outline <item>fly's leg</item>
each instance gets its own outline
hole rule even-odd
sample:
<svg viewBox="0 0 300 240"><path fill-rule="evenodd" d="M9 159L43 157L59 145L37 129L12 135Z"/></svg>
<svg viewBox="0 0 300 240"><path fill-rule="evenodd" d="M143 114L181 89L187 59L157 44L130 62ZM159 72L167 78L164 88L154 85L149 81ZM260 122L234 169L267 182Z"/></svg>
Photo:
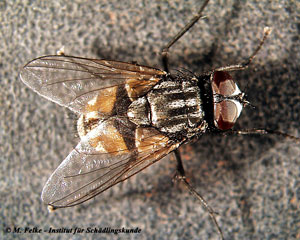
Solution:
<svg viewBox="0 0 300 240"><path fill-rule="evenodd" d="M168 58L168 54L169 48L181 38L197 21L203 16L202 13L209 1L210 0L206 0L202 5L197 14L192 18L190 22L181 29L162 50L161 54L162 56L162 62L164 67L164 71L169 72Z"/></svg>
<svg viewBox="0 0 300 240"><path fill-rule="evenodd" d="M269 135L269 134L281 136L287 139L294 140L292 141L299 142L300 144L300 138L287 134L286 133L274 130L266 129L246 129L244 130L230 130L222 133L222 134L227 135L233 135L231 134L238 135Z"/></svg>
<svg viewBox="0 0 300 240"><path fill-rule="evenodd" d="M185 173L181 158L181 157L179 152L177 148L174 152L177 162L177 170L176 179L182 182L184 185L190 192L192 194L199 200L202 205L208 212L215 225L216 226L221 239L224 240L223 234L221 229L215 217L216 212L212 209L201 195L190 185L186 179Z"/></svg>
<svg viewBox="0 0 300 240"><path fill-rule="evenodd" d="M249 58L244 62L239 64L231 65L214 69L214 70L209 73L210 75L212 72L219 71L228 71L226 72L233 71L242 70L247 68L259 51L270 33L271 33L272 29L268 27L265 27L264 29L264 33L263 37L260 42L258 46Z"/></svg>

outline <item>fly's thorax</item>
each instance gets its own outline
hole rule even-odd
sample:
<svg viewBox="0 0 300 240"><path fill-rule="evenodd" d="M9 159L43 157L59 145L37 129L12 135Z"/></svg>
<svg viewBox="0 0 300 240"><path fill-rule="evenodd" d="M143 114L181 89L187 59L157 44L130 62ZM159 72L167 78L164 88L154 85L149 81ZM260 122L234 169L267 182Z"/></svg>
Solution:
<svg viewBox="0 0 300 240"><path fill-rule="evenodd" d="M202 106L202 101L200 97L200 90L197 84L197 79L188 77L184 78L180 76L176 77L172 76L166 76L166 78L157 83L146 95L132 102L128 109L127 115L131 121L138 125L147 125L152 126L164 133L171 135L176 134L176 135L180 134L187 138L191 137L200 131L205 131L207 125L204 119L204 112Z"/></svg>

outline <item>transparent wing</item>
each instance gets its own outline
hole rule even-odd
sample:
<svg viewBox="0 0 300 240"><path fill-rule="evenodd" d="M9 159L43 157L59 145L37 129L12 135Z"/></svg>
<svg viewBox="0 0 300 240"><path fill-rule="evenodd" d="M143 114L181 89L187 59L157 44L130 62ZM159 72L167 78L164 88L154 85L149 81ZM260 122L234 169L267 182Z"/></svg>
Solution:
<svg viewBox="0 0 300 240"><path fill-rule="evenodd" d="M89 101L99 94L104 89L108 89L120 86L124 86L129 92L129 97L138 97L151 89L165 72L153 68L127 63L115 61L90 59L68 56L59 55L57 56L46 56L35 59L25 65L20 74L20 77L22 81L40 95L56 103L69 108L78 113L85 113L85 107Z"/></svg>
<svg viewBox="0 0 300 240"><path fill-rule="evenodd" d="M135 148L130 150L125 147L119 147L117 151L106 152L105 150L97 150L92 146L95 139L100 139L96 135L105 128L105 124L101 124L86 135L71 153L67 157L50 177L45 186L42 193L42 200L54 209L64 207L74 206L90 199L118 183L123 181L149 166L163 157L178 147L180 143L176 144L153 128L138 128L134 130L135 138L131 140L135 142Z"/></svg>

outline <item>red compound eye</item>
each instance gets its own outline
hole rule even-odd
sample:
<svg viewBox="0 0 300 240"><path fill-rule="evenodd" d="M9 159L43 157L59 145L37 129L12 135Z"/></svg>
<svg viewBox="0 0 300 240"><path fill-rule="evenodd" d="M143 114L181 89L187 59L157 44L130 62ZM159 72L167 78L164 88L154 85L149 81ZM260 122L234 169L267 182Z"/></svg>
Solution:
<svg viewBox="0 0 300 240"><path fill-rule="evenodd" d="M229 100L224 100L224 101L217 103L215 103L214 110L214 118L216 127L221 130L227 130L233 127L236 121L239 116L239 110L237 104L241 104L240 103L235 101Z"/></svg>
<svg viewBox="0 0 300 240"><path fill-rule="evenodd" d="M225 96L232 96L235 92L237 87L230 74L226 72L216 71L213 75L212 87L214 94L219 94Z"/></svg>
<svg viewBox="0 0 300 240"><path fill-rule="evenodd" d="M225 97L231 97L240 94L241 92L229 73L220 71L213 73L212 85L213 95L221 95L221 99L224 98L224 99L219 102L214 102L214 122L216 127L221 130L227 130L233 127L242 110L243 106L239 101L231 99Z"/></svg>

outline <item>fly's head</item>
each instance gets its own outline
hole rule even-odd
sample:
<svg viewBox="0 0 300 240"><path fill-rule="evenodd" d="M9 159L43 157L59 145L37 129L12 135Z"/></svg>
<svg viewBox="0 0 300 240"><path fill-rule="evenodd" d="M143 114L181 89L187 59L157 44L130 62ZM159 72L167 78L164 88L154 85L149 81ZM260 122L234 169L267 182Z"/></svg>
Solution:
<svg viewBox="0 0 300 240"><path fill-rule="evenodd" d="M213 119L214 125L217 129L222 131L231 129L234 125L241 113L243 109L243 107L250 104L245 98L245 93L240 90L237 84L229 73L224 71L216 71L211 74L210 79L212 89L213 99Z"/></svg>

